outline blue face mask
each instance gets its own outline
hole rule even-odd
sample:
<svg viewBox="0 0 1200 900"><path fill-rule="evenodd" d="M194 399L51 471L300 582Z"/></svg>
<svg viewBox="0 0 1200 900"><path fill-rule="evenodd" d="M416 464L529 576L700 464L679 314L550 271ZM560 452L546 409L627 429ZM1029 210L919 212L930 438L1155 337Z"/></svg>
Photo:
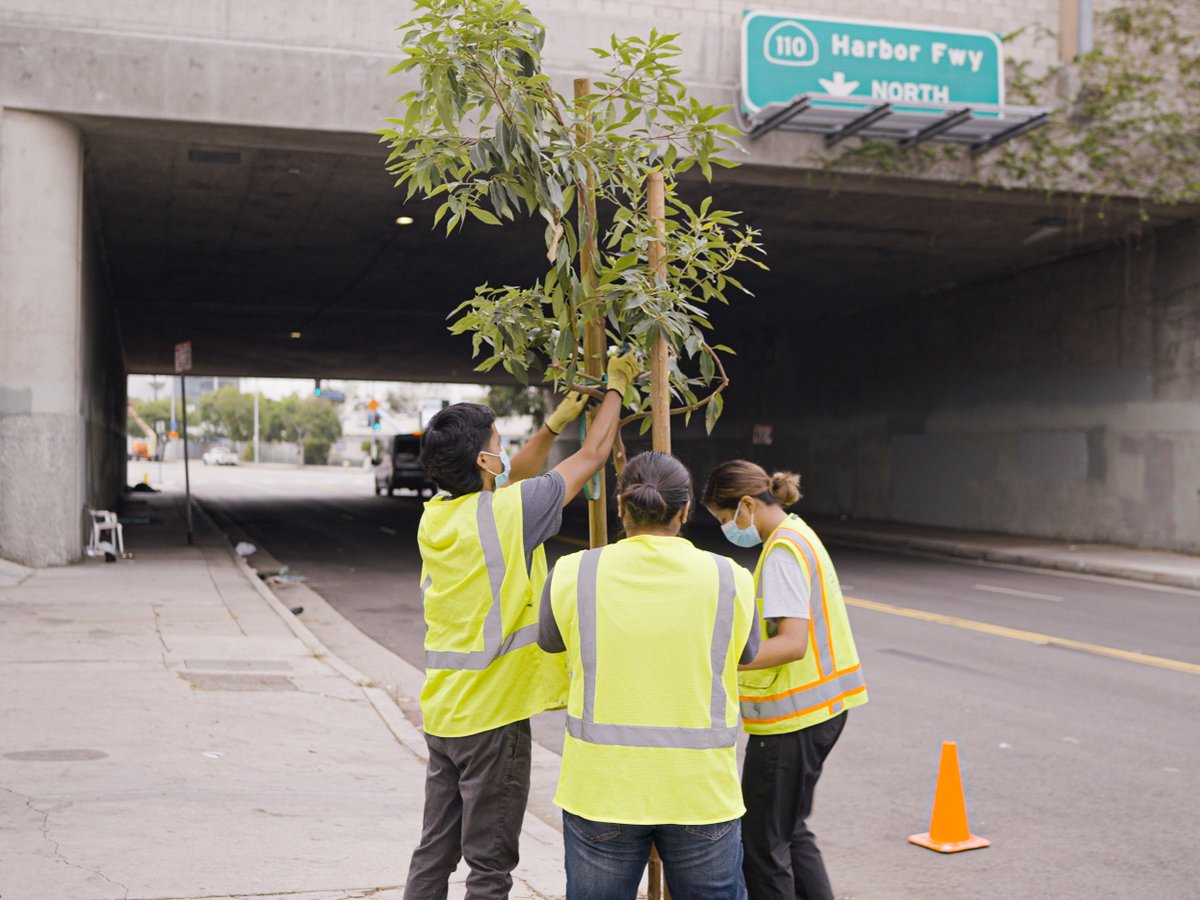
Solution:
<svg viewBox="0 0 1200 900"><path fill-rule="evenodd" d="M750 525L744 528L738 526L736 520L741 508L740 504L733 518L720 527L726 539L735 546L746 548L752 548L762 543L762 539L754 526L752 516Z"/></svg>
<svg viewBox="0 0 1200 900"><path fill-rule="evenodd" d="M489 474L493 474L496 488L502 488L508 481L511 470L511 461L509 455L506 450L502 448L499 454L491 453L487 451L480 451L485 455L498 457L501 462L501 471L498 473L493 473L488 469Z"/></svg>

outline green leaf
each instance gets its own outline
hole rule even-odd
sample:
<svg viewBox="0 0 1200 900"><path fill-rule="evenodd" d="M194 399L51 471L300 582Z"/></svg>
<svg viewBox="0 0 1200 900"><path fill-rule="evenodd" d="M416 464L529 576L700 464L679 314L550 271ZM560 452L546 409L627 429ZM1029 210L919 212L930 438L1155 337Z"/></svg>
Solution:
<svg viewBox="0 0 1200 900"><path fill-rule="evenodd" d="M486 210L473 206L468 208L469 212L477 219L486 224L491 225L500 225L501 221L492 213Z"/></svg>
<svg viewBox="0 0 1200 900"><path fill-rule="evenodd" d="M720 416L723 410L723 396L720 394L714 394L711 399L705 410L705 421L706 433L711 435L716 423Z"/></svg>

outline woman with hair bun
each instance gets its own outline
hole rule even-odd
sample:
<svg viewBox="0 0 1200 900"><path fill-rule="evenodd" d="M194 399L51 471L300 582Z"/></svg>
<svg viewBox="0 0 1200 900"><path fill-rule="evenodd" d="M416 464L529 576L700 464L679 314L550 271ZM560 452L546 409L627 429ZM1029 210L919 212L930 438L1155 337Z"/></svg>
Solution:
<svg viewBox="0 0 1200 900"><path fill-rule="evenodd" d="M720 464L709 477L702 500L730 542L741 547L763 546L754 574L762 641L753 661L740 667L739 686L743 727L750 735L742 778L743 799L747 809L743 822L744 870L749 896L755 900L833 900L834 895L814 836L806 824L823 764L843 730L848 709L867 703L867 693L838 578L827 550L812 529L799 517L784 510L801 499L799 475L788 472L770 474L751 461L735 460Z"/></svg>
<svg viewBox="0 0 1200 900"><path fill-rule="evenodd" d="M670 454L651 452L630 459L616 485L616 503L627 537L615 544L561 557L547 581L542 597L538 644L549 653L566 652L571 675L561 773L554 802L563 809L567 900L634 900L653 843L661 856L671 895L690 900L745 900L740 819L744 811L737 770L738 665L755 659L759 638L751 573L730 559L700 550L678 534L692 507L692 479L687 469Z"/></svg>

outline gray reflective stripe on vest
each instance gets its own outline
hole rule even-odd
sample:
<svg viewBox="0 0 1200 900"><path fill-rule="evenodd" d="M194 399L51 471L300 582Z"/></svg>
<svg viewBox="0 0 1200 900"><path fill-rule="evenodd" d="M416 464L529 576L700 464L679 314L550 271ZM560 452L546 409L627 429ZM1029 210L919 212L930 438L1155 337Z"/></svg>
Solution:
<svg viewBox="0 0 1200 900"><path fill-rule="evenodd" d="M567 716L567 733L575 739L595 744L642 747L694 749L718 749L732 747L736 744L737 726L725 727L726 699L723 678L733 628L736 592L732 569L727 559L714 555L719 575L718 602L710 651L712 678L709 727L655 726L608 724L595 722L595 690L597 667L597 600L598 566L602 548L586 551L581 559L577 580L577 614L580 639L580 663L584 681L582 717Z"/></svg>
<svg viewBox="0 0 1200 900"><path fill-rule="evenodd" d="M806 688L784 697L770 700L743 700L741 706L743 717L747 720L777 719L816 709L866 684L860 668L836 677L827 682Z"/></svg>
<svg viewBox="0 0 1200 900"><path fill-rule="evenodd" d="M431 669L484 670L498 657L537 642L537 624L529 625L505 637L502 632L502 588L506 575L506 566L493 508L494 496L493 492L480 492L477 503L477 528L485 562L492 600L483 624L484 648L477 651L425 651L425 666ZM422 586L422 600L429 582L428 578Z"/></svg>
<svg viewBox="0 0 1200 900"><path fill-rule="evenodd" d="M810 597L810 613L820 675L824 677L834 672L834 660L832 652L830 630L824 603L824 587L820 578L818 563L814 550L799 532L793 532L799 538L791 544L799 549L806 561L809 571Z"/></svg>

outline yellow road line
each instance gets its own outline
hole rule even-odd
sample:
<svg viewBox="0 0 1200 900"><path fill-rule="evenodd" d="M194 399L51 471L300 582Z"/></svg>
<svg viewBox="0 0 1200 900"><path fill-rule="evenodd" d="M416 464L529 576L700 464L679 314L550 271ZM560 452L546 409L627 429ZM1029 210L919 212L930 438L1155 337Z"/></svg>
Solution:
<svg viewBox="0 0 1200 900"><path fill-rule="evenodd" d="M951 616L864 599L845 597L847 605L878 612L980 632L1039 645L1060 647L1139 664L1167 669L1200 676L1200 665L1196 664L1093 644Z"/></svg>

